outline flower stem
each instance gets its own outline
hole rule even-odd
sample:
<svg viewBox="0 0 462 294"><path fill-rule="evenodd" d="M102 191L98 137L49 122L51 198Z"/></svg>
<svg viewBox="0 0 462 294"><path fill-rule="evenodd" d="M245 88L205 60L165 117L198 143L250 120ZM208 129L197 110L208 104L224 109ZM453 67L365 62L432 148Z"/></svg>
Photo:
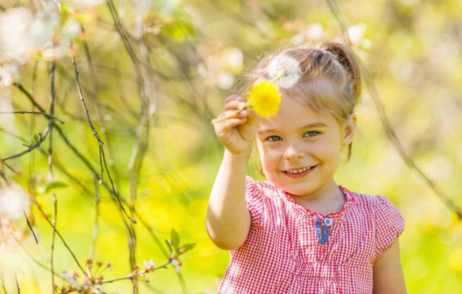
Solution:
<svg viewBox="0 0 462 294"><path fill-rule="evenodd" d="M251 106L251 100L247 101L245 105L241 108L222 117L218 117L218 118L211 120L212 124L215 124L221 122L234 116L241 111Z"/></svg>

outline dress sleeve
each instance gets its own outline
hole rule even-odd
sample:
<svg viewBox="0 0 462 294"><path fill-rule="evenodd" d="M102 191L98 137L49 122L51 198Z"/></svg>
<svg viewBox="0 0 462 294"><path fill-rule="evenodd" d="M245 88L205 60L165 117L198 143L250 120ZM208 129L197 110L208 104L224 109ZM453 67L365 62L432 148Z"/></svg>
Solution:
<svg viewBox="0 0 462 294"><path fill-rule="evenodd" d="M245 194L245 201L248 209L251 215L252 223L257 222L255 223L260 223L264 207L264 194L258 182L254 181L252 177L246 175Z"/></svg>
<svg viewBox="0 0 462 294"><path fill-rule="evenodd" d="M404 230L405 224L405 220L401 214L396 206L387 198L380 195L375 196L377 201L377 205L375 211L375 239L376 243L375 250L374 262L378 260L383 253L394 244L394 243L402 233Z"/></svg>

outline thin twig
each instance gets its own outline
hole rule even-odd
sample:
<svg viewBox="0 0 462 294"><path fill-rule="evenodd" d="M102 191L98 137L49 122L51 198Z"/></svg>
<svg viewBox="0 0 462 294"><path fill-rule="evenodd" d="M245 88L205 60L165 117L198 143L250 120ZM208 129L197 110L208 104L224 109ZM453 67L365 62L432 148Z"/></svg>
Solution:
<svg viewBox="0 0 462 294"><path fill-rule="evenodd" d="M47 215L44 211L43 209L37 201L35 199L34 204L35 204L42 214L42 216L53 229L56 233L56 235L60 238L64 245L66 247L73 258L77 265L81 270L84 275L86 275L86 273L84 269L81 265L74 253L69 246L60 233L55 227L54 229L52 222L48 219Z"/></svg>
<svg viewBox="0 0 462 294"><path fill-rule="evenodd" d="M90 118L88 109L86 105L81 86L80 85L80 81L78 69L74 58L73 56L72 61L74 67L76 79L79 95L85 110L87 117L88 122L93 132L94 137L96 138L99 144L101 171L100 182L102 183L103 178L102 177L105 166L105 168L113 189L115 191L114 183L108 169L104 151L103 146L103 142L100 138L98 133L95 128ZM120 207L126 216L131 222L136 223L136 219L130 217L126 211L123 205L117 192L116 192L116 196L119 202Z"/></svg>
<svg viewBox="0 0 462 294"><path fill-rule="evenodd" d="M53 191L52 195L53 205L54 210L52 227L53 227L51 244L50 261L52 276L51 274L52 282L52 288L53 293L55 292L54 267L54 255L55 241L57 218L57 198L55 193ZM54 112L55 92L55 78L56 62L53 61L50 75L51 83L51 97L50 116L53 116ZM53 171L53 163L52 165L53 159L52 155L53 137L52 139L53 131L52 127L50 131L50 136L48 152L48 156L49 178L50 182L54 182Z"/></svg>
<svg viewBox="0 0 462 294"><path fill-rule="evenodd" d="M17 237L13 236L15 235L13 233L12 235L16 242L20 247L32 260L34 262L39 266L44 269L51 272L51 269L49 268L44 264L37 260L34 256L34 255L27 251L27 250ZM53 273L55 276L65 281L65 278L56 273Z"/></svg>
<svg viewBox="0 0 462 294"><path fill-rule="evenodd" d="M55 130L59 133L64 142L70 149L84 164L96 177L98 174L95 169L89 161L89 160L84 157L70 141L59 126L55 124L54 126ZM168 252L165 250L164 245L155 234L155 230L146 222L142 216L135 211L135 214L138 220L139 219L141 223L148 231L154 240L154 242L166 257L168 257ZM41 111L45 111L36 101L33 97L21 84L18 83L14 85L29 99L31 103ZM114 196L113 199L116 199L117 195L114 189L103 180L103 185L110 194L110 195ZM78 183L79 181L69 173L65 173L65 169L61 164L60 168L55 161L54 163L56 166L72 180ZM79 184L86 193L91 196L92 194L86 188L83 184ZM128 234L131 234L129 227L126 226ZM120 200L125 203L125 199L121 196ZM59 237L59 231L57 231ZM124 222L125 226L127 224Z"/></svg>
<svg viewBox="0 0 462 294"><path fill-rule="evenodd" d="M94 177L95 197L96 202L95 205L95 216L94 227L92 237L91 246L90 244L89 260L93 260L95 251L96 243L98 235L99 229L98 225L99 215L100 194L99 193L99 185L98 181L96 177Z"/></svg>
<svg viewBox="0 0 462 294"><path fill-rule="evenodd" d="M52 127L54 118L50 118L49 121L49 122L45 130L44 131L43 135L40 135L40 139L34 144L30 145L28 149L16 154L12 155L2 158L0 158L0 163L6 162L8 160L14 159L22 156L30 152L41 145L42 143L46 138Z"/></svg>
<svg viewBox="0 0 462 294"><path fill-rule="evenodd" d="M144 270L137 273L133 274L132 274L126 277L116 278L111 280L103 281L102 284L112 283L118 281L130 279L132 279L132 280L138 276L148 273L148 272ZM163 268L166 269L168 264L171 264L171 260L158 267L154 267L156 268L152 271L154 272L158 270Z"/></svg>
<svg viewBox="0 0 462 294"><path fill-rule="evenodd" d="M39 243L37 236L36 236L29 219L26 212L24 210L24 216L25 216L28 227L30 230L33 236L35 241L36 241L36 244L40 244Z"/></svg>
<svg viewBox="0 0 462 294"><path fill-rule="evenodd" d="M49 118L57 120L61 123L63 124L65 123L61 120L48 114L43 112L27 111L13 111L9 112L0 112L0 114L29 114L42 115Z"/></svg>

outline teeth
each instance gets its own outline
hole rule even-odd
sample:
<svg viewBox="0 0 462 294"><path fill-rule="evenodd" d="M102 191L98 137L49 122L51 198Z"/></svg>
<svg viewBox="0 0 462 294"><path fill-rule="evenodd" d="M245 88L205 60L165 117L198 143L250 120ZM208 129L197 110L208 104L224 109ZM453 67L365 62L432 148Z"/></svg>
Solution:
<svg viewBox="0 0 462 294"><path fill-rule="evenodd" d="M289 170L286 172L295 174L303 172L310 169L310 167L307 167L302 169L296 170Z"/></svg>

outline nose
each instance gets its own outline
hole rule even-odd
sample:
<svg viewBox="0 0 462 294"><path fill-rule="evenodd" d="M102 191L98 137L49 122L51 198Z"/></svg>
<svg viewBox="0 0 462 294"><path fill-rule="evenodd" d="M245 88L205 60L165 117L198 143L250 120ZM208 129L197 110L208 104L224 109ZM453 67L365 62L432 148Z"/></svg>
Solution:
<svg viewBox="0 0 462 294"><path fill-rule="evenodd" d="M287 148L284 153L284 158L288 161L292 161L297 160L304 157L305 156L305 152L298 146L297 146L294 144L290 144Z"/></svg>

